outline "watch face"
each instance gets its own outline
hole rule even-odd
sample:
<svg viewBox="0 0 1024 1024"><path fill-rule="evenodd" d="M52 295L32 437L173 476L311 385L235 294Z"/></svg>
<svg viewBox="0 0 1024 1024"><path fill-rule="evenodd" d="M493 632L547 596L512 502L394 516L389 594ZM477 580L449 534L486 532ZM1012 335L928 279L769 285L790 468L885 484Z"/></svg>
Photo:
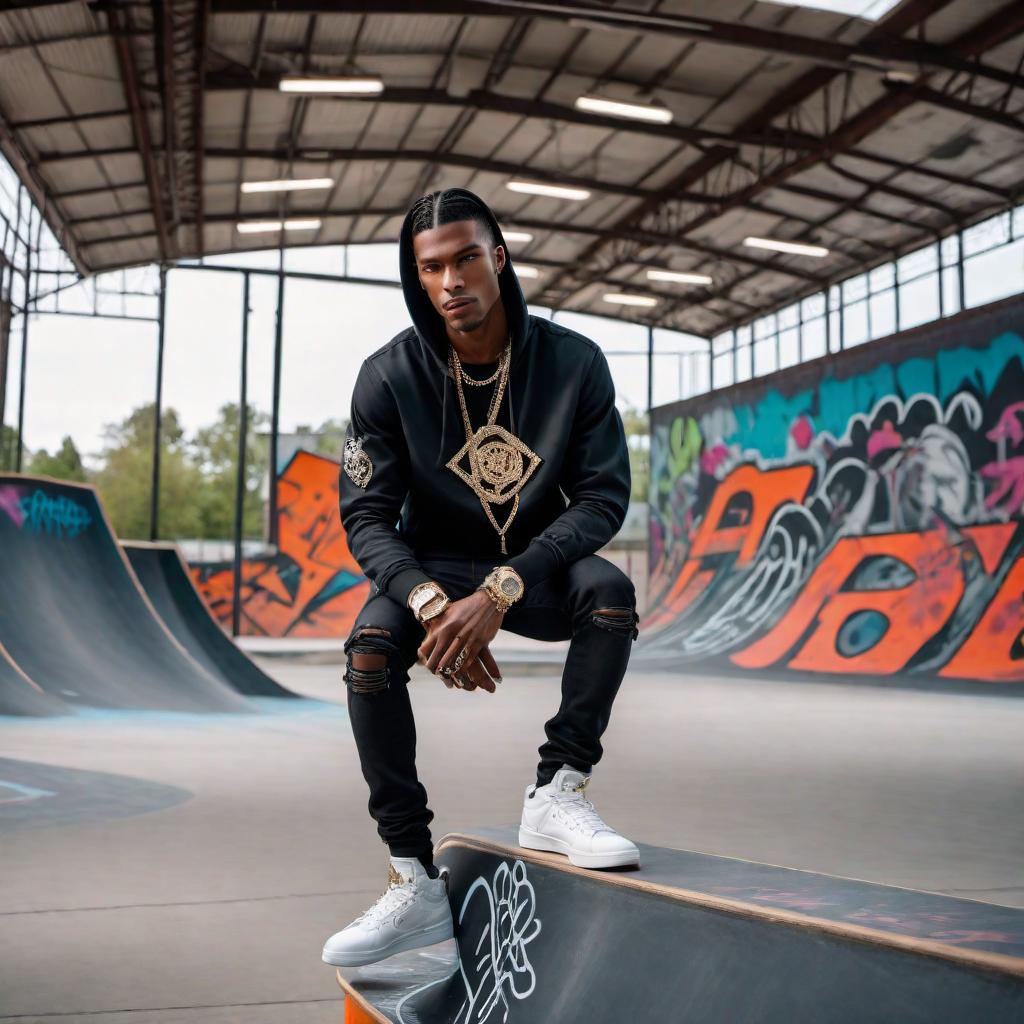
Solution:
<svg viewBox="0 0 1024 1024"><path fill-rule="evenodd" d="M499 588L504 595L511 598L517 598L521 592L521 588L519 583L514 577L506 576L500 583Z"/></svg>
<svg viewBox="0 0 1024 1024"><path fill-rule="evenodd" d="M413 609L419 611L425 604L439 596L439 592L436 588L431 587L424 588L417 593L413 600L412 605Z"/></svg>

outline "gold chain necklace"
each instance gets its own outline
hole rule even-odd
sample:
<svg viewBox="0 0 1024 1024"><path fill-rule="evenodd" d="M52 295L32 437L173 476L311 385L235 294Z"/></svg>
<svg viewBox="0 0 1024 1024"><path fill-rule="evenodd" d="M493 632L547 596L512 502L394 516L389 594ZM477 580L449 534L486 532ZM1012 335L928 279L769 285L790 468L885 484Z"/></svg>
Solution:
<svg viewBox="0 0 1024 1024"><path fill-rule="evenodd" d="M476 379L468 375L460 362L459 367L463 383L475 386L485 386L497 380L502 371L502 359L499 357L498 366L492 375L485 379ZM507 344L502 357L506 356L510 353L511 343L511 339Z"/></svg>
<svg viewBox="0 0 1024 1024"><path fill-rule="evenodd" d="M510 376L511 352L511 334L496 372L498 382L490 404L486 423L474 432L472 427L462 387L463 369L454 347L449 342L449 364L453 372L467 441L446 465L477 494L486 515L500 536L502 554L507 554L505 535L518 509L520 491L542 460L512 433L495 422ZM499 525L491 509L491 504L502 504L514 498L512 510L503 526ZM468 472L458 464L464 458L469 462Z"/></svg>

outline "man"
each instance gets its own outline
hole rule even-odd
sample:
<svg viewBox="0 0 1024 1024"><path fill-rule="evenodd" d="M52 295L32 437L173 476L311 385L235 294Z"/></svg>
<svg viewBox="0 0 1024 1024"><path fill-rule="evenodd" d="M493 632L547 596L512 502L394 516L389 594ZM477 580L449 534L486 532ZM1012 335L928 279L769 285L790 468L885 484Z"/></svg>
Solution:
<svg viewBox="0 0 1024 1024"><path fill-rule="evenodd" d="M639 863L638 848L604 823L584 793L637 632L634 585L619 568L596 554L621 528L631 491L628 452L606 359L595 342L529 312L498 223L487 205L470 191L455 187L424 196L412 206L401 227L399 254L402 285L413 325L365 360L356 379L340 480L340 510L351 551L374 586L345 644L347 701L372 815L392 857L388 888L372 907L324 945L323 960L341 966L361 965L453 935L445 882L433 865L426 791L415 773L415 723L407 689L410 667L418 660L453 689L494 691L502 678L488 646L500 628L545 641L570 639L558 712L546 725L535 785L526 788L519 837L523 847L562 853L579 866L601 869Z"/></svg>

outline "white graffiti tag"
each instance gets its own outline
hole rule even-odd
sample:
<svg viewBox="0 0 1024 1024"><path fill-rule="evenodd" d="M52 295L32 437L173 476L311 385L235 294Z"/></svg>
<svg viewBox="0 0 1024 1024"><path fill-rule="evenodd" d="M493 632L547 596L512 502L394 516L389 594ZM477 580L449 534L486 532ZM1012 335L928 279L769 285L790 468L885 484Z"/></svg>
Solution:
<svg viewBox="0 0 1024 1024"><path fill-rule="evenodd" d="M517 859L511 867L505 860L495 870L492 883L480 876L468 889L459 916L460 927L471 910L473 919L484 917L483 929L473 949L473 959L467 963L464 956L460 968L467 995L453 1024L484 1024L493 1020L508 1021L510 998L523 1001L534 991L536 979L525 948L541 931L541 920L535 917L536 899L534 888L527 878L525 863ZM493 1013L499 1006L503 1008L499 1017Z"/></svg>

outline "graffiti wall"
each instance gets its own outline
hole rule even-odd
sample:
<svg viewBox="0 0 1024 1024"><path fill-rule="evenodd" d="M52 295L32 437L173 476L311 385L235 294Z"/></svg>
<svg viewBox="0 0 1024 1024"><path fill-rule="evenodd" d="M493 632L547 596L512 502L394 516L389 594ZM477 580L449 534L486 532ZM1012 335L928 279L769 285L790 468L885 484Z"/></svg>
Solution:
<svg viewBox="0 0 1024 1024"><path fill-rule="evenodd" d="M653 411L649 615L640 626L649 653L689 662L717 659L743 669L888 676L897 673L993 682L1024 681L1024 302L1010 300L732 388Z"/></svg>
<svg viewBox="0 0 1024 1024"><path fill-rule="evenodd" d="M350 552L338 511L338 462L301 450L292 458L278 480L278 554L265 559L245 560L242 565L241 632L246 635L310 637L346 637L369 593L369 583ZM233 562L191 566L192 577L212 612L225 627L230 629L234 591Z"/></svg>

